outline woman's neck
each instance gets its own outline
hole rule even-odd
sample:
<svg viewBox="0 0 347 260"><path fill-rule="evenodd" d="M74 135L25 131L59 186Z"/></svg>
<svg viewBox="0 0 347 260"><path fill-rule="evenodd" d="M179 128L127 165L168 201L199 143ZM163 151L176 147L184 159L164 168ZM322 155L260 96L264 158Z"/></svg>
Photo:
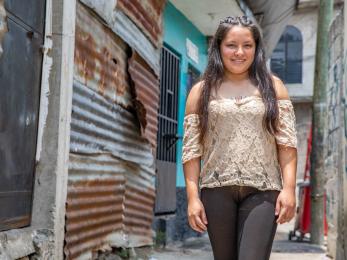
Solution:
<svg viewBox="0 0 347 260"><path fill-rule="evenodd" d="M231 72L226 72L224 73L224 77L223 81L226 82L230 81L235 82L241 82L249 80L249 76L248 71L243 73L238 74L230 73Z"/></svg>

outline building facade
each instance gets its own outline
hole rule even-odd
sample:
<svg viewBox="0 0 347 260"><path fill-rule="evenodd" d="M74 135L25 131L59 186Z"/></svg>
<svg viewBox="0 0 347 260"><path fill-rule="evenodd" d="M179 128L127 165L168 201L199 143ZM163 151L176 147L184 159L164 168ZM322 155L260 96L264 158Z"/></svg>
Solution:
<svg viewBox="0 0 347 260"><path fill-rule="evenodd" d="M0 219L0 259L15 259L31 255L39 259L91 259L98 256L98 252L121 247L126 248L153 245L159 230L164 230L171 239L183 239L196 234L188 226L186 216L186 198L181 156L185 102L190 89L204 70L207 60L208 39L212 36L220 19L230 15L248 15L254 18L263 30L268 53L272 52L295 7L295 0L257 1L240 1L218 2L211 7L210 1L197 1L193 4L182 0L163 1L89 0L28 0L24 6L12 0L0 0L0 79L2 90L0 118L5 122L0 128L1 153L0 202L4 209ZM282 22L275 23L286 9L290 11Z"/></svg>

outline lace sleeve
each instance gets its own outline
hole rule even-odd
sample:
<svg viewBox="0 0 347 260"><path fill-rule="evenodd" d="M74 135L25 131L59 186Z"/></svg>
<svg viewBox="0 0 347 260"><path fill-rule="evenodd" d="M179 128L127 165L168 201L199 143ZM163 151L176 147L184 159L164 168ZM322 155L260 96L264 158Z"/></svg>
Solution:
<svg viewBox="0 0 347 260"><path fill-rule="evenodd" d="M198 128L199 124L199 116L196 114L190 114L185 116L184 121L184 130L183 143L182 158L182 162L183 164L188 161L195 158L200 157L202 154L202 145L199 140L200 136L200 133Z"/></svg>
<svg viewBox="0 0 347 260"><path fill-rule="evenodd" d="M294 110L293 106L290 100L278 100L279 116L278 132L275 135L276 143L282 145L297 148L297 137L295 117Z"/></svg>

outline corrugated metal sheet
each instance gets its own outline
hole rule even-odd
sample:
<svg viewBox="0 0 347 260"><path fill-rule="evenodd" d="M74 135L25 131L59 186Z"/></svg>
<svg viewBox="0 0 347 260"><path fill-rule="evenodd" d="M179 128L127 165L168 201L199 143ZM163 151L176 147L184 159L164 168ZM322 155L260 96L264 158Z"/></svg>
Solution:
<svg viewBox="0 0 347 260"><path fill-rule="evenodd" d="M120 10L113 7L116 6L117 2L116 0L102 0L98 1L88 0L79 0L91 9L101 18L107 27L108 27L126 42L130 46L136 50L146 61L151 67L158 76L160 72L160 66L159 62L160 54L160 50L152 44L152 43L142 30L124 13ZM161 39L157 42L157 46L160 42L161 44ZM160 16L158 19L162 19ZM166 1L162 1L163 3Z"/></svg>
<svg viewBox="0 0 347 260"><path fill-rule="evenodd" d="M159 81L151 69L139 55L134 51L132 56L129 62L129 71L131 78L135 86L136 98L139 102L142 107L136 110L140 112L139 117L143 131L143 135L149 140L153 148L153 152L155 153L157 144L158 118L159 97L160 93L159 86ZM146 112L141 114L141 110L142 111Z"/></svg>
<svg viewBox="0 0 347 260"><path fill-rule="evenodd" d="M69 181L66 208L66 233L65 237L66 245L64 251L68 259L72 259L81 254L92 250L105 244L105 236L112 232L121 232L123 223L123 204L125 188L125 179L123 175L116 170L121 167L109 156L84 156L71 154L69 168Z"/></svg>
<svg viewBox="0 0 347 260"><path fill-rule="evenodd" d="M91 0L81 0L79 1L87 6L100 16L108 26L113 25L115 22L115 12L117 4L117 0L97 0L99 1Z"/></svg>
<svg viewBox="0 0 347 260"><path fill-rule="evenodd" d="M129 245L132 247L137 246L148 245L152 243L152 233L151 226L153 218L153 210L155 197L154 182L153 185L148 182L149 181L144 179L147 177L140 172L137 174L133 174L136 172L132 171L131 173L126 175L127 178L124 205L124 232L128 235Z"/></svg>
<svg viewBox="0 0 347 260"><path fill-rule="evenodd" d="M118 35L142 56L151 67L154 71L156 75L160 75L160 65L159 61L160 57L160 49L154 47L154 46L137 26L121 11L117 11L115 15L116 15L116 26L112 27L115 32Z"/></svg>
<svg viewBox="0 0 347 260"><path fill-rule="evenodd" d="M154 160L149 143L140 134L135 116L131 113L116 104L112 104L109 100L79 82L75 80L74 87L71 129L69 176L69 182L67 202L66 227L66 242L65 253L68 259L72 259L83 253L90 252L108 243L119 246L128 245L137 246L152 243L151 232L151 226L153 214L154 196L154 182L155 172L153 166ZM123 240L111 240L112 234L119 233Z"/></svg>
<svg viewBox="0 0 347 260"><path fill-rule="evenodd" d="M156 47L160 47L162 40L162 12L164 8L166 1L158 0L150 0L146 1L136 0L118 0L117 7L122 11L140 28Z"/></svg>
<svg viewBox="0 0 347 260"><path fill-rule="evenodd" d="M90 88L95 90L102 95L126 108L131 106L131 98L128 81L127 68L127 45L110 30L100 23L100 21L91 15L83 5L79 4L77 9L76 28L75 68L74 70L75 78Z"/></svg>
<svg viewBox="0 0 347 260"><path fill-rule="evenodd" d="M159 98L159 85L158 80L150 66L141 58L120 38L113 33L98 17L82 4L77 4L75 65L72 109L68 190L66 214L66 234L64 251L67 259L90 259L94 251L106 246L139 246L152 244L152 224L155 195L155 161L153 152L156 145L157 125L157 113ZM143 117L136 116L136 110L141 103L145 112ZM139 120L144 119L146 123L142 134ZM129 59L130 52L134 55ZM137 98L134 103L135 93Z"/></svg>
<svg viewBox="0 0 347 260"><path fill-rule="evenodd" d="M125 161L133 163L139 163L147 167L153 167L153 156L150 152L151 148L147 141L140 135L140 131L137 126L137 121L133 114L119 106L110 102L105 98L79 82L75 81L74 85L73 104L71 128L71 135L70 146L71 152L87 154L94 155L92 154L108 153Z"/></svg>

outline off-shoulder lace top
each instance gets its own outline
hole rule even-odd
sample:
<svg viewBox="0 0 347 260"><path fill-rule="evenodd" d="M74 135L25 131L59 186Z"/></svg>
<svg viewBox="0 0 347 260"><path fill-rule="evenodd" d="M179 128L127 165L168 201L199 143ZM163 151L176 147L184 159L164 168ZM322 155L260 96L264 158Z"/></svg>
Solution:
<svg viewBox="0 0 347 260"><path fill-rule="evenodd" d="M277 144L297 148L297 141L295 123L295 116L293 106L290 100L277 100L279 111L279 121L278 130L274 136L269 134L263 127L263 116L265 112L265 107L261 97L255 96L250 96L242 99L238 102L234 99L228 99L224 98L210 101L209 106L209 117L206 135L203 143L199 142L200 133L198 129L199 121L199 116L196 114L189 114L185 116L184 121L183 153L182 160L183 164L188 161L194 158L201 157L203 162L199 180L199 184L200 188L209 187L207 188L229 185L251 186L263 190L282 190L282 185L281 170L279 165L277 153Z"/></svg>

